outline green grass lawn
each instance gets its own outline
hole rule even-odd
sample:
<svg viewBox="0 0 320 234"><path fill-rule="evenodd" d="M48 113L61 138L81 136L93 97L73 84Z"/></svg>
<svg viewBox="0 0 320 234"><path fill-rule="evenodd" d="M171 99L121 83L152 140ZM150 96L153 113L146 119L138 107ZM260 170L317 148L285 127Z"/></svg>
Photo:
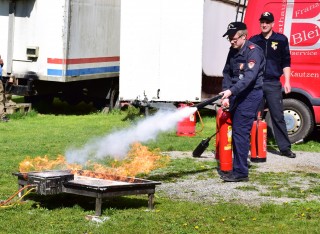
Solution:
<svg viewBox="0 0 320 234"><path fill-rule="evenodd" d="M267 204L257 207L228 203L222 203L210 205L188 201L179 201L171 200L164 194L156 194L154 211L147 210L147 195L116 197L103 203L103 217L108 219L101 223L87 220L85 216L94 214L94 199L85 197L63 194L52 196L41 196L31 193L28 197L28 202L0 208L0 233L140 233L305 233L319 233L320 202L289 203L278 205ZM118 129L128 128L142 117L131 115L130 111L117 111L107 114L93 112L82 115L77 112L65 114L39 114L33 111L27 115L14 114L9 123L0 123L0 143L1 147L0 156L1 160L0 169L0 200L6 200L17 191L17 178L11 174L18 171L19 163L27 157L46 156L54 160L59 154L64 154L69 147L80 147L94 137L104 136ZM198 132L195 137L177 137L174 130L159 134L156 140L146 143L151 149L158 148L162 151L192 151L202 139L212 135L215 131L215 118L206 112L203 116L204 127L202 131L199 123L197 127ZM163 169L155 176L143 175L147 179L157 179L164 182L169 181L174 181L175 177L192 173L202 173L204 167L214 167L213 163L203 162L197 162L191 158L183 161L171 160L169 167ZM293 146L293 150L320 152L319 140L315 137L302 144ZM214 150L213 140L207 150Z"/></svg>

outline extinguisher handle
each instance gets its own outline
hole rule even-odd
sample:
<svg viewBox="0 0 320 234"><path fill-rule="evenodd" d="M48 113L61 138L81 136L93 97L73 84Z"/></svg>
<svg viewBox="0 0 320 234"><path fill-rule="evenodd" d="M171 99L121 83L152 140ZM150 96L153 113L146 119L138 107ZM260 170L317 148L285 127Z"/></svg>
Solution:
<svg viewBox="0 0 320 234"><path fill-rule="evenodd" d="M257 120L261 120L262 118L261 111L258 111L257 116Z"/></svg>

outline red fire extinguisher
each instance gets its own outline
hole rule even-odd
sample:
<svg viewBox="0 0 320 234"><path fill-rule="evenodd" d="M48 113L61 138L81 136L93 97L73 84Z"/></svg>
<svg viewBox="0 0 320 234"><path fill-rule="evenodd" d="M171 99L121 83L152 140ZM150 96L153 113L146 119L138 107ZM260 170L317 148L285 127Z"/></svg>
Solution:
<svg viewBox="0 0 320 234"><path fill-rule="evenodd" d="M261 119L260 113L259 111L257 120L254 121L251 132L251 159L249 159L253 162L266 162L267 150L267 123Z"/></svg>
<svg viewBox="0 0 320 234"><path fill-rule="evenodd" d="M232 166L233 168L232 161L232 125L231 116L230 112L221 108L218 109L216 120L216 129L217 133L216 138L216 152L215 157L219 165L221 171L226 172L232 171Z"/></svg>
<svg viewBox="0 0 320 234"><path fill-rule="evenodd" d="M177 136L186 136L190 137L195 136L196 122L196 113L194 113L178 122L176 132ZM178 108L184 108L190 106L190 105L182 103L180 103Z"/></svg>

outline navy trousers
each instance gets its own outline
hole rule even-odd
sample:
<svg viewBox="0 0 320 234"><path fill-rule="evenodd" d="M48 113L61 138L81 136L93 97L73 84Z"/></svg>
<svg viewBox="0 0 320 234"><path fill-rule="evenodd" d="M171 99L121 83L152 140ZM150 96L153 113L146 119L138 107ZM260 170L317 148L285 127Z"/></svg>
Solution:
<svg viewBox="0 0 320 234"><path fill-rule="evenodd" d="M269 109L270 114L272 122L273 132L274 130L274 136L280 151L284 151L289 149L291 148L291 144L288 135L284 118L283 109L282 86L280 82L281 81L273 81L271 82L264 82L263 87L264 98L265 98L267 106Z"/></svg>
<svg viewBox="0 0 320 234"><path fill-rule="evenodd" d="M247 93L238 97L232 97L230 101L231 101L230 109L232 121L232 135L233 157L233 173L235 177L248 177L248 157L250 145L250 134L254 120L255 120L260 104L263 98L263 93L262 89L255 90L255 89Z"/></svg>

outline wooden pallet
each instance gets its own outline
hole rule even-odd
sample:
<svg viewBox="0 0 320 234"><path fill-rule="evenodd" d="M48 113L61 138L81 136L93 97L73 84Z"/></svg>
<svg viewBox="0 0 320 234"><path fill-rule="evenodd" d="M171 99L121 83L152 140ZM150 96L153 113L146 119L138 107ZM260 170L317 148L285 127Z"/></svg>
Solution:
<svg viewBox="0 0 320 234"><path fill-rule="evenodd" d="M32 104L30 103L17 103L17 104L10 106L5 107L5 113L10 114L12 114L16 112L25 113L31 111Z"/></svg>

